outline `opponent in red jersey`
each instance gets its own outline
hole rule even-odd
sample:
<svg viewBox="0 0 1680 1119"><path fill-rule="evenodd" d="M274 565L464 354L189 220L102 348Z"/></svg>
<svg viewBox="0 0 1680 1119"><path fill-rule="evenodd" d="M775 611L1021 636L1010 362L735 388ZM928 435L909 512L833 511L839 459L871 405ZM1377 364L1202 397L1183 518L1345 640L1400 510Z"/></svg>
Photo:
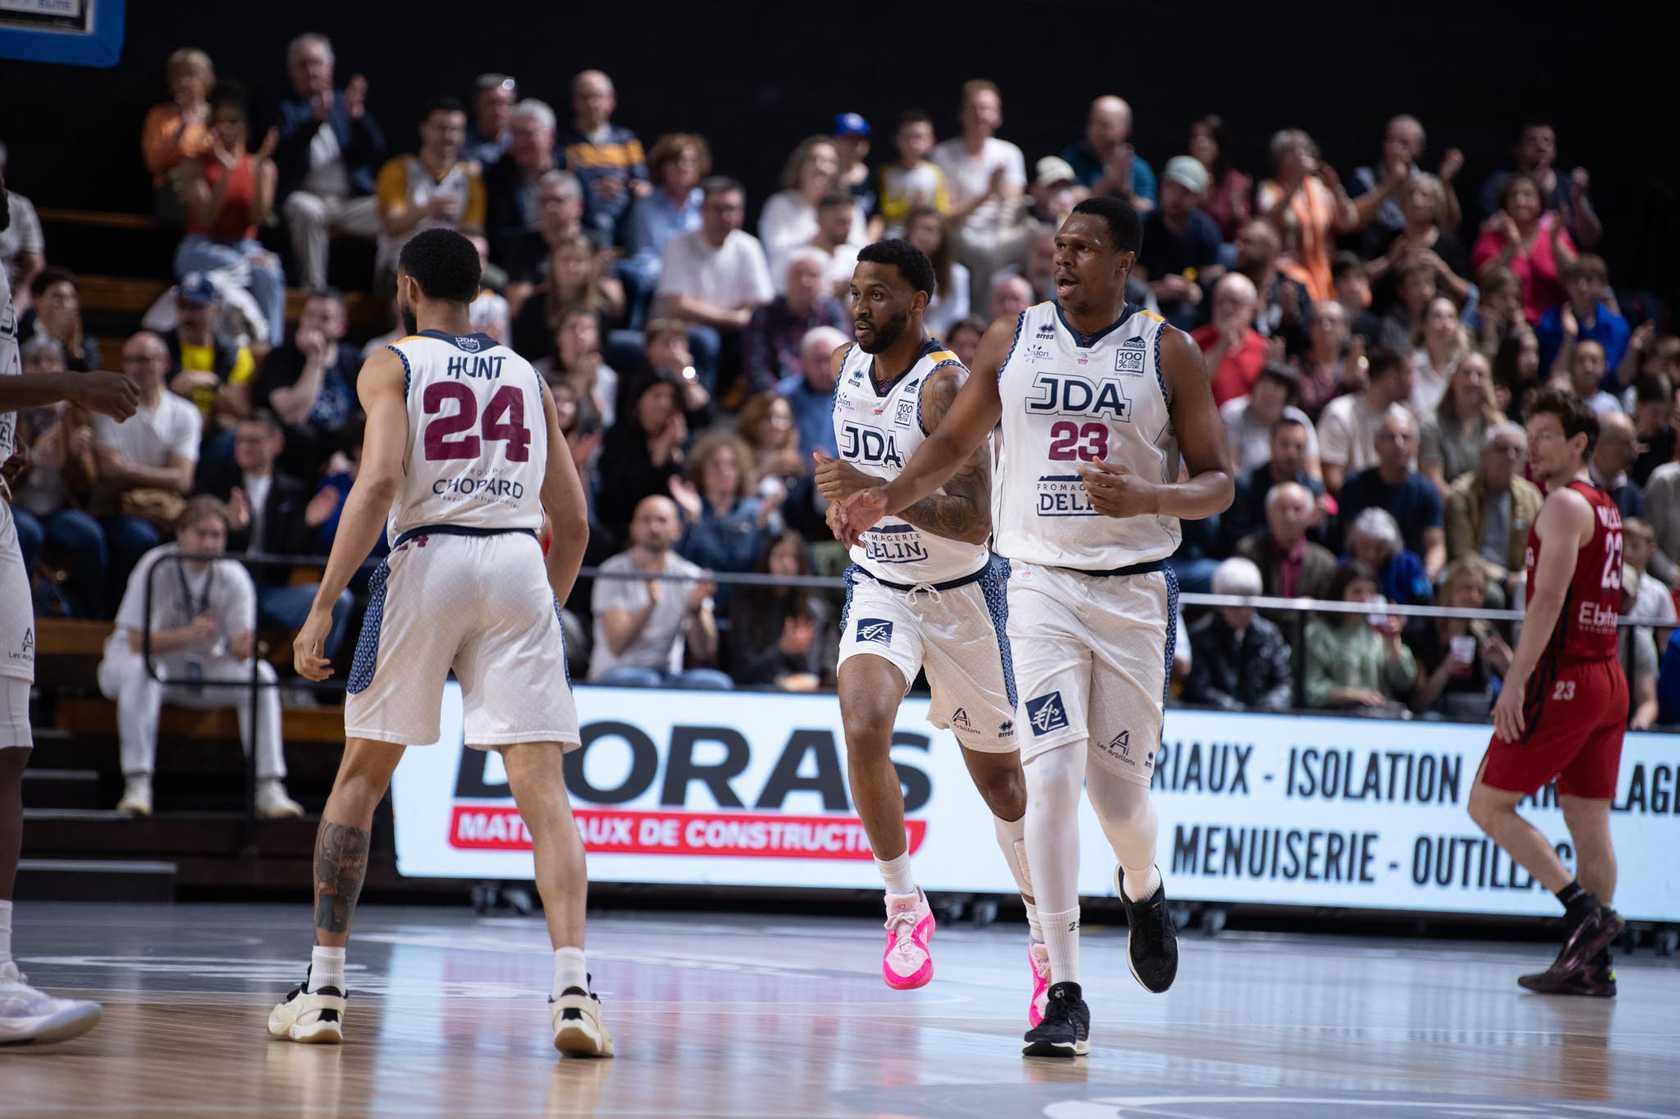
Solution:
<svg viewBox="0 0 1680 1119"><path fill-rule="evenodd" d="M1586 466L1598 433L1598 419L1583 401L1561 390L1547 389L1537 398L1527 423L1531 464L1549 493L1527 539L1527 609L1522 633L1493 713L1496 728L1470 799L1469 815L1501 848L1555 894L1565 907L1568 932L1562 950L1548 970L1519 978L1522 987L1544 993L1613 996L1616 988L1608 949L1625 924L1609 905L1617 879L1609 823L1629 705L1627 683L1616 655L1616 623L1621 601L1622 535L1619 511L1608 495L1589 481ZM1577 858L1578 878L1563 867L1549 840L1516 812L1519 801L1553 779Z"/></svg>

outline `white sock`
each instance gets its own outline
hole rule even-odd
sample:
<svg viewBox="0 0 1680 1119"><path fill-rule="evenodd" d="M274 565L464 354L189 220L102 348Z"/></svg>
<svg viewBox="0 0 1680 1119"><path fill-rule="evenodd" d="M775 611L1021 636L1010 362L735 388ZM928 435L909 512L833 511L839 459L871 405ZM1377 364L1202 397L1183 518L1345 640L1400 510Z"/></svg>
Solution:
<svg viewBox="0 0 1680 1119"><path fill-rule="evenodd" d="M558 998L569 988L576 988L589 992L589 981L584 950L576 947L563 947L554 950L554 967L551 997Z"/></svg>
<svg viewBox="0 0 1680 1119"><path fill-rule="evenodd" d="M13 902L9 900L0 900L0 966L12 960L12 948L11 943Z"/></svg>
<svg viewBox="0 0 1680 1119"><path fill-rule="evenodd" d="M914 895L917 891L912 877L909 852L907 850L897 857L887 860L875 858L875 862L884 882L887 893L901 896Z"/></svg>
<svg viewBox="0 0 1680 1119"><path fill-rule="evenodd" d="M1018 819L1010 822L994 815L994 830L1000 849L1021 893L1033 942L1042 943L1044 939L1033 894L1030 868L1026 855L1025 830L1025 815Z"/></svg>
<svg viewBox="0 0 1680 1119"><path fill-rule="evenodd" d="M1042 914L1046 946L1050 959L1051 983L1079 982L1079 933L1080 911L1077 906L1069 911Z"/></svg>
<svg viewBox="0 0 1680 1119"><path fill-rule="evenodd" d="M1162 881L1156 865L1152 864L1145 870L1141 869L1135 870L1123 867L1122 886L1126 899L1135 902L1148 900L1160 886Z"/></svg>
<svg viewBox="0 0 1680 1119"><path fill-rule="evenodd" d="M326 947L317 945L312 950L310 967L309 990L317 992L326 987L332 987L343 993L347 990L345 976L346 949L342 947Z"/></svg>

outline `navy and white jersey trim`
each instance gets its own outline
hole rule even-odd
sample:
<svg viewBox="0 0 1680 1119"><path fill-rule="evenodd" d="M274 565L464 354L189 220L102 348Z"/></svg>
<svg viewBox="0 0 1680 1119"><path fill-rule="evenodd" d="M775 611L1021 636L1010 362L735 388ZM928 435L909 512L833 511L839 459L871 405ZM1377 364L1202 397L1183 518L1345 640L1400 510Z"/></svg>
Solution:
<svg viewBox="0 0 1680 1119"><path fill-rule="evenodd" d="M1007 634L1008 614L1007 587L1011 571L1010 561L995 554L980 580L980 585L997 639L1009 706L1013 708L1018 703L1011 645Z"/></svg>
<svg viewBox="0 0 1680 1119"><path fill-rule="evenodd" d="M1005 357L998 367L997 372L997 377L1000 381L1017 347L1024 328L1027 313L1024 311L1018 314L1014 334L1009 349Z"/></svg>
<svg viewBox="0 0 1680 1119"><path fill-rule="evenodd" d="M1059 303L1055 303L1055 313L1060 324L1069 334L1078 348L1085 349L1094 346L1103 338L1126 323L1138 308L1128 303L1123 304L1121 316L1103 329L1093 334L1086 335L1077 330L1067 319Z"/></svg>
<svg viewBox="0 0 1680 1119"><path fill-rule="evenodd" d="M1166 583L1167 593L1166 624L1164 648L1165 666L1163 693L1163 706L1170 697L1171 683L1176 652L1179 609L1179 584L1175 573L1171 566L1164 566L1162 570Z"/></svg>
<svg viewBox="0 0 1680 1119"><path fill-rule="evenodd" d="M1164 370L1161 360L1161 351L1162 339L1169 327L1163 326L1155 335L1153 342L1153 354L1156 377L1163 400L1170 406L1171 402L1171 396L1165 379Z"/></svg>
<svg viewBox="0 0 1680 1119"><path fill-rule="evenodd" d="M406 354L394 344L387 343L385 348L398 356L402 364L404 372L404 397L408 396L412 379L412 368Z"/></svg>
<svg viewBox="0 0 1680 1119"><path fill-rule="evenodd" d="M449 343L464 352L475 353L501 345L494 339L484 333L471 333L463 335L455 335L440 330L426 329L418 332L418 336L432 338Z"/></svg>
<svg viewBox="0 0 1680 1119"><path fill-rule="evenodd" d="M353 694L362 692L371 685L376 671L383 614L390 571L388 558L381 562L370 577L369 584L370 600L365 615L347 682L347 691Z"/></svg>

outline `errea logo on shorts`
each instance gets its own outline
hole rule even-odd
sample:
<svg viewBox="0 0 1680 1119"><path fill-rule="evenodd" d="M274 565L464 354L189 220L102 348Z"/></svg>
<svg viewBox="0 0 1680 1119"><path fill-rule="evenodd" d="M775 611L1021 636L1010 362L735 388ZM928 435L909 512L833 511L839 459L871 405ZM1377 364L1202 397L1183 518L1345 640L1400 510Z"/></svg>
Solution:
<svg viewBox="0 0 1680 1119"><path fill-rule="evenodd" d="M879 643L885 645L890 645L892 636L893 624L890 620L869 618L863 618L858 620L856 633L858 641Z"/></svg>
<svg viewBox="0 0 1680 1119"><path fill-rule="evenodd" d="M1060 690L1028 700L1026 704L1026 712L1035 737L1044 735L1052 731L1067 728L1069 724Z"/></svg>

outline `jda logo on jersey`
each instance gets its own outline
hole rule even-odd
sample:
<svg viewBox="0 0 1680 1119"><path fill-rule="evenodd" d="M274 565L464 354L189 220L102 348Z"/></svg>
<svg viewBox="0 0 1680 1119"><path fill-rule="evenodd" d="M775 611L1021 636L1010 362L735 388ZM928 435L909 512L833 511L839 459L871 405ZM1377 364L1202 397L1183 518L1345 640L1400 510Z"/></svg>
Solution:
<svg viewBox="0 0 1680 1119"><path fill-rule="evenodd" d="M843 424L840 433L840 455L843 460L903 468L904 459L898 448L894 434L848 422Z"/></svg>
<svg viewBox="0 0 1680 1119"><path fill-rule="evenodd" d="M861 642L872 642L890 646L892 636L893 624L890 620L870 618L859 618L857 625L857 640Z"/></svg>
<svg viewBox="0 0 1680 1119"><path fill-rule="evenodd" d="M1125 422L1131 422L1132 403L1123 391L1120 382L1107 378L1096 380L1081 374L1040 372L1034 376L1033 387L1035 395L1025 399L1027 410L1034 414L1043 414L1109 417Z"/></svg>
<svg viewBox="0 0 1680 1119"><path fill-rule="evenodd" d="M1035 737L1039 737L1056 730L1065 729L1069 724L1060 690L1030 699L1026 702L1026 712Z"/></svg>

